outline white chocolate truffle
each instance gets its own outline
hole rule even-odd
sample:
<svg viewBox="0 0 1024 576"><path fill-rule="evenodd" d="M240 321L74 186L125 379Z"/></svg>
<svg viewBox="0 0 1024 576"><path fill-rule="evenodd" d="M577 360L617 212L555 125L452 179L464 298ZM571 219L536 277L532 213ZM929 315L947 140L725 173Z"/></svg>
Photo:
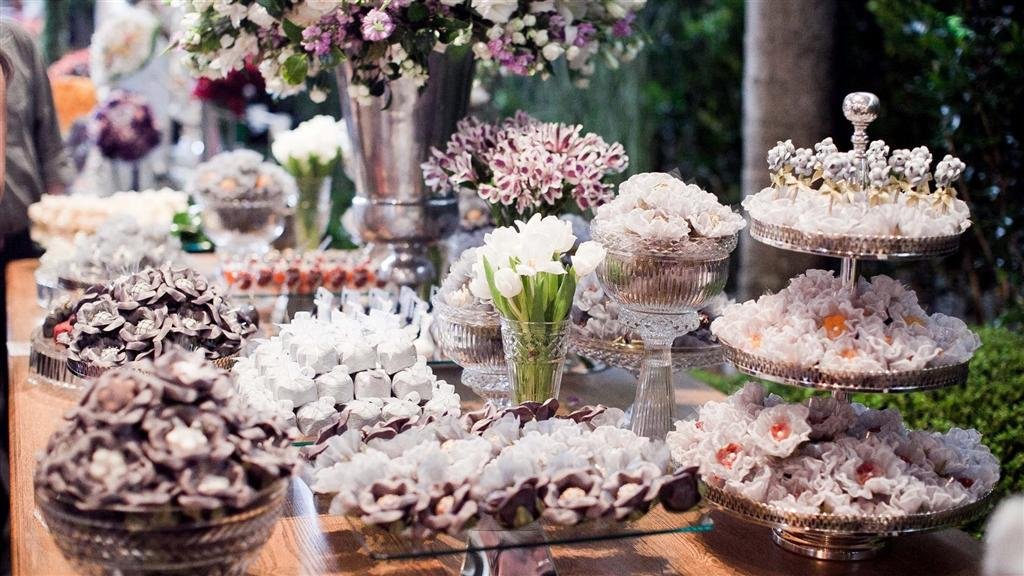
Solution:
<svg viewBox="0 0 1024 576"><path fill-rule="evenodd" d="M378 398L373 398L364 400L355 400L345 405L343 412L348 414L347 425L349 429L361 429L362 427L372 425L380 419L383 405L383 401Z"/></svg>
<svg viewBox="0 0 1024 576"><path fill-rule="evenodd" d="M374 370L369 370L356 374L354 381L354 395L356 399L379 398L387 398L391 396L392 386L391 380L387 373L382 370L376 369Z"/></svg>
<svg viewBox="0 0 1024 576"><path fill-rule="evenodd" d="M377 354L374 348L362 342L349 342L337 349L340 362L349 368L350 374L367 370L374 370L377 366Z"/></svg>
<svg viewBox="0 0 1024 576"><path fill-rule="evenodd" d="M299 431L304 435L309 436L315 436L324 426L328 424L331 418L336 412L334 407L335 403L335 399L329 396L325 396L317 401L305 405L299 408L296 417Z"/></svg>
<svg viewBox="0 0 1024 576"><path fill-rule="evenodd" d="M378 361L382 369L389 374L394 374L411 366L416 363L417 357L415 346L410 341L396 340L392 340L378 345L377 350Z"/></svg>
<svg viewBox="0 0 1024 576"><path fill-rule="evenodd" d="M348 368L344 365L338 365L328 372L321 375L316 378L317 389L319 397L331 396L340 404L344 404L354 399L354 383L352 378L349 373Z"/></svg>

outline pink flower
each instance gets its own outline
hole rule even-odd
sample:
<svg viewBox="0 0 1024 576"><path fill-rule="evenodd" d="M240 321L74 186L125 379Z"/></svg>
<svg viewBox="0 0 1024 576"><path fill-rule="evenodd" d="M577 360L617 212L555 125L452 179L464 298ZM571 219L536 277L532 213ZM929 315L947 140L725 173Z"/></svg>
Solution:
<svg viewBox="0 0 1024 576"><path fill-rule="evenodd" d="M364 39L368 41L380 41L388 38L394 30L395 26L391 18L386 12L376 8L370 10L363 19L361 30Z"/></svg>

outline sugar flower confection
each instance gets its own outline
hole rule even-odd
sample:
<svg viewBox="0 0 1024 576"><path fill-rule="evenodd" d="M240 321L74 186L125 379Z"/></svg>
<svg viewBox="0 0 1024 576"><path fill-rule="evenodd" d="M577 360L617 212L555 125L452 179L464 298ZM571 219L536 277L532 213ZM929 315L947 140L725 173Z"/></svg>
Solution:
<svg viewBox="0 0 1024 576"><path fill-rule="evenodd" d="M83 195L43 195L39 201L29 206L29 215L33 240L48 246L57 238L72 242L78 233L95 234L105 227L108 221L117 216L129 216L143 229L169 230L175 214L188 209L188 195L182 192L164 188L156 190L116 192L110 196L102 197Z"/></svg>
<svg viewBox="0 0 1024 576"><path fill-rule="evenodd" d="M828 235L928 237L958 235L970 225L968 205L957 197L954 185L966 168L963 162L948 154L932 167L932 153L925 147L892 150L881 140L872 141L866 151L863 167L853 161L852 152L839 152L830 137L814 145L814 149L795 148L791 141L779 142L768 153L767 162L773 185L743 200L743 205L753 219L769 224L790 227L803 232Z"/></svg>
<svg viewBox="0 0 1024 576"><path fill-rule="evenodd" d="M106 285L92 285L74 302L58 306L50 312L44 324L43 335L67 347L69 359L101 367L108 367L139 359L161 355L166 348L177 346L192 350L201 350L207 358L215 359L235 355L257 330L258 317L254 310L233 308L203 276L193 270L165 265L159 268L149 268L121 277Z"/></svg>
<svg viewBox="0 0 1024 576"><path fill-rule="evenodd" d="M704 190L694 184L687 184L675 176L664 173L643 173L634 175L620 185L618 196L606 204L596 209L593 224L603 230L605 234L650 243L676 243L687 238L717 238L731 236L746 226L744 218L720 203L715 195Z"/></svg>
<svg viewBox="0 0 1024 576"><path fill-rule="evenodd" d="M70 246L55 242L40 259L39 273L51 277L68 279L81 284L105 283L125 274L133 273L148 267L158 267L165 263L174 263L182 255L179 241L169 234L170 220L163 226L142 226L129 216L116 216L106 222L91 235L78 235Z"/></svg>
<svg viewBox="0 0 1024 576"><path fill-rule="evenodd" d="M552 399L542 404L534 402L500 410L491 405L462 416L444 415L413 421L405 414L393 413L391 420L360 431L340 423L306 453L313 461L310 480L314 491L332 496L331 513L354 516L369 524L419 539L441 533L460 535L486 513L508 529L542 518L567 526L594 519L625 520L639 518L658 502L671 512L690 509L699 498L693 469L673 468L665 443L640 437L620 427L623 412L601 406L585 407L566 416L556 416L558 402ZM404 402L392 399L385 404L397 407Z"/></svg>
<svg viewBox="0 0 1024 576"><path fill-rule="evenodd" d="M372 309L367 315L361 305L338 311L332 294L321 287L316 296L316 313L297 312L290 323L281 325L277 336L261 341L232 367L238 394L255 409L287 417L297 415L296 424L305 436L315 436L322 428L339 423L339 416L345 419L347 427L361 429L398 415L410 417L459 413L459 397L453 386L436 378L425 357L417 355L415 342L419 325L406 324L398 314ZM401 399L402 404L390 404Z"/></svg>
<svg viewBox="0 0 1024 576"><path fill-rule="evenodd" d="M711 325L712 332L728 345L765 359L825 370L851 372L904 371L964 363L969 360L981 341L961 320L942 314L927 314L918 303L916 294L892 278L882 275L859 280L854 291L844 288L840 279L828 271L810 270L793 279L785 289L747 302L729 305Z"/></svg>
<svg viewBox="0 0 1024 576"><path fill-rule="evenodd" d="M759 384L750 383L724 401L705 403L696 420L677 422L675 431L669 433L666 440L676 465L697 466L704 481L726 491L791 512L812 514L899 515L942 511L976 501L993 489L999 478L999 465L976 431L954 428L943 434L908 430L895 410L877 410L815 396L800 404L787 403L778 398L766 395Z"/></svg>
<svg viewBox="0 0 1024 576"><path fill-rule="evenodd" d="M45 453L40 457L35 476L36 489L69 502L81 510L143 511L174 507L192 510L242 509L254 501L263 490L290 476L298 463L282 420L260 416L241 405L233 393L229 374L204 361L201 353L185 353L176 349L154 360L140 361L138 370L123 368L105 372L66 417L66 424L50 438Z"/></svg>

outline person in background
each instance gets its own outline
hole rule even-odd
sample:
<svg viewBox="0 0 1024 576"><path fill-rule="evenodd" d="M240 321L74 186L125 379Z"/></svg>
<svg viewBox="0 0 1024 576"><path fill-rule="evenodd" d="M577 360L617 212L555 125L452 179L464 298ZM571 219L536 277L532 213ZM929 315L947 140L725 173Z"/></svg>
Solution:
<svg viewBox="0 0 1024 576"><path fill-rule="evenodd" d="M0 388L0 500L0 521L4 527L0 549L0 575L9 572L9 509L8 432L7 404L9 395L7 335L6 266L10 261L37 255L29 234L28 206L39 200L43 193L61 194L72 175L72 167L62 142L44 61L32 37L19 25L8 19L0 19L0 57L3 61L3 139L0 148L3 187L0 191Z"/></svg>

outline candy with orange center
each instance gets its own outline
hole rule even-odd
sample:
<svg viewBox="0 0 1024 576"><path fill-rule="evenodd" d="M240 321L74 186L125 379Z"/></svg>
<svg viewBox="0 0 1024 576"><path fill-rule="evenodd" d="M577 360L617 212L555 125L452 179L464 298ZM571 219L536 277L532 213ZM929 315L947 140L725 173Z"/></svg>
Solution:
<svg viewBox="0 0 1024 576"><path fill-rule="evenodd" d="M716 456L718 462L728 469L731 469L733 465L742 451L742 447L736 443L730 443L717 451Z"/></svg>
<svg viewBox="0 0 1024 576"><path fill-rule="evenodd" d="M858 356L857 351L853 348L846 348L840 352L840 356L847 360L852 359Z"/></svg>
<svg viewBox="0 0 1024 576"><path fill-rule="evenodd" d="M865 462L856 468L857 481L862 485L872 478L878 476L878 471L876 466L871 462Z"/></svg>
<svg viewBox="0 0 1024 576"><path fill-rule="evenodd" d="M750 336L750 341L751 347L755 349L759 349L762 343L762 338L761 334L754 334Z"/></svg>
<svg viewBox="0 0 1024 576"><path fill-rule="evenodd" d="M224 178L220 183L220 187L222 188L227 192L232 192L236 190L237 186L237 182L232 178Z"/></svg>
<svg viewBox="0 0 1024 576"><path fill-rule="evenodd" d="M822 326L825 330L827 336L831 339L836 339L846 332L846 317L839 313L827 316L823 319Z"/></svg>
<svg viewBox="0 0 1024 576"><path fill-rule="evenodd" d="M770 429L770 433L773 439L777 441L782 441L789 437L791 432L791 427L788 421L780 421L773 424Z"/></svg>
<svg viewBox="0 0 1024 576"><path fill-rule="evenodd" d="M909 326L920 325L924 325L924 320L916 315L908 315L904 317L905 323Z"/></svg>

